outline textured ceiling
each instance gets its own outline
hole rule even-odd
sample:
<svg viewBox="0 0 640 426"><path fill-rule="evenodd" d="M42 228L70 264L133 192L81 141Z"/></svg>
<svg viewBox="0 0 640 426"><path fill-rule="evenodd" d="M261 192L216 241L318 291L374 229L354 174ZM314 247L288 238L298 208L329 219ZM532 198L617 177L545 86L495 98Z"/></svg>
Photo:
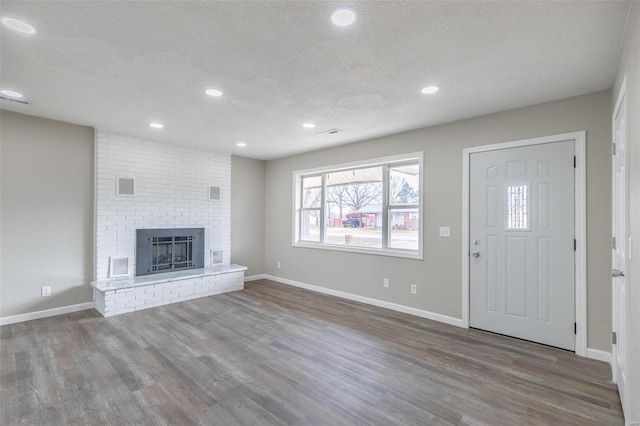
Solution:
<svg viewBox="0 0 640 426"><path fill-rule="evenodd" d="M613 81L630 1L546 2L402 2L398 1L376 2L212 2L1 1L0 14L25 20L38 30L32 37L1 28L1 88L20 91L33 103L28 106L1 100L3 109L145 137L210 147L254 158L269 159L610 88ZM333 26L328 16L338 6L351 6L359 13L356 24L343 28ZM436 95L422 95L419 90L428 84L439 84L442 88ZM211 86L225 91L222 98L207 97L203 91ZM317 132L334 128L343 130L339 135L316 136ZM152 120L164 123L162 131L147 127ZM317 123L315 130L302 128L304 121ZM248 143L245 149L235 147L240 140Z"/></svg>

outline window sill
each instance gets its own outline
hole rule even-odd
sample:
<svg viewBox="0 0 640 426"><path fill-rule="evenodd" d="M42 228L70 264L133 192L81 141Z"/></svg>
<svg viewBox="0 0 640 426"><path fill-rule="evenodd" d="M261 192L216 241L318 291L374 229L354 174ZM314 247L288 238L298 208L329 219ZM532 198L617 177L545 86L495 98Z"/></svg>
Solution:
<svg viewBox="0 0 640 426"><path fill-rule="evenodd" d="M315 249L334 251L374 255L403 258L417 260L423 260L423 255L422 251L408 251L404 250L382 249L357 247L323 244L308 242L293 242L292 247Z"/></svg>

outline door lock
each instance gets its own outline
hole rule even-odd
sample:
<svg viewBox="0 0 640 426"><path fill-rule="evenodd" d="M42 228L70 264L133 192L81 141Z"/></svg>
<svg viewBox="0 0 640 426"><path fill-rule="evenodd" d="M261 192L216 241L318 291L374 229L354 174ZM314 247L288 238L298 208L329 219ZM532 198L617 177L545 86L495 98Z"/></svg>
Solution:
<svg viewBox="0 0 640 426"><path fill-rule="evenodd" d="M480 254L478 251L474 251L473 253L472 251L472 256L477 258L478 256L479 258Z"/></svg>

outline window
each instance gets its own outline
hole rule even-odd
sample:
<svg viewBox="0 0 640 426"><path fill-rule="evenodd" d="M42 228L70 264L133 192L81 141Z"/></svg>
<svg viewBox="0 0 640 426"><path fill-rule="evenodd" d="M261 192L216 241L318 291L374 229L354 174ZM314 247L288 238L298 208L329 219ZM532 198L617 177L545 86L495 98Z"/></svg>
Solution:
<svg viewBox="0 0 640 426"><path fill-rule="evenodd" d="M422 172L422 152L406 155L303 171L294 172L295 192L294 219L294 246L298 246L370 253L422 259L422 196L421 192Z"/></svg>

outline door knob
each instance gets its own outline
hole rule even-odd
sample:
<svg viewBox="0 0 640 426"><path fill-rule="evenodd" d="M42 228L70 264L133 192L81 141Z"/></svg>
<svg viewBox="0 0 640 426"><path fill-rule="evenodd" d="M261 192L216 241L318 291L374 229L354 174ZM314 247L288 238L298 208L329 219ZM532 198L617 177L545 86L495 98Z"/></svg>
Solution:
<svg viewBox="0 0 640 426"><path fill-rule="evenodd" d="M621 271L617 269L613 269L612 272L612 277L616 278L619 277L623 277L625 276L624 271Z"/></svg>
<svg viewBox="0 0 640 426"><path fill-rule="evenodd" d="M474 251L473 253L472 251L472 256L477 258L478 256L479 258L480 254L478 251Z"/></svg>

